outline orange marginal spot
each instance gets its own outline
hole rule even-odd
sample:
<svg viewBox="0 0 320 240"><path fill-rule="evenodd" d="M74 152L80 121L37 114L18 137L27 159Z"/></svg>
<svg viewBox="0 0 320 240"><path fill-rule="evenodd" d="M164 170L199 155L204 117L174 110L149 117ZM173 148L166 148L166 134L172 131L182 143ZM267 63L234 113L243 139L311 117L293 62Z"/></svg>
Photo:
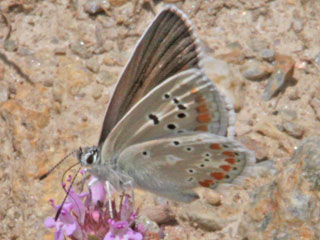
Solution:
<svg viewBox="0 0 320 240"><path fill-rule="evenodd" d="M225 161L231 164L235 164L235 162L236 162L234 158L229 158L225 159Z"/></svg>
<svg viewBox="0 0 320 240"><path fill-rule="evenodd" d="M201 125L197 127L193 130L198 131L202 131L207 132L208 130L208 126L206 125Z"/></svg>
<svg viewBox="0 0 320 240"><path fill-rule="evenodd" d="M197 121L201 123L209 123L211 120L211 116L207 113L203 113L205 114L201 114L197 116Z"/></svg>
<svg viewBox="0 0 320 240"><path fill-rule="evenodd" d="M204 103L205 102L204 98L200 95L196 97L195 100L197 103Z"/></svg>
<svg viewBox="0 0 320 240"><path fill-rule="evenodd" d="M229 165L221 165L220 168L227 172L229 172L230 171L232 167Z"/></svg>
<svg viewBox="0 0 320 240"><path fill-rule="evenodd" d="M220 144L211 144L210 147L211 149L216 150L220 150L221 148Z"/></svg>
<svg viewBox="0 0 320 240"><path fill-rule="evenodd" d="M226 156L233 157L235 156L233 152L227 151L223 152L222 154Z"/></svg>
<svg viewBox="0 0 320 240"><path fill-rule="evenodd" d="M222 172L214 172L210 174L210 176L218 180L220 180L224 179L225 174Z"/></svg>
<svg viewBox="0 0 320 240"><path fill-rule="evenodd" d="M202 181L197 182L202 186L205 187L210 187L210 185L214 183L214 181L210 179L206 179Z"/></svg>
<svg viewBox="0 0 320 240"><path fill-rule="evenodd" d="M195 88L193 88L190 92L191 94L195 94L199 92L199 90Z"/></svg>
<svg viewBox="0 0 320 240"><path fill-rule="evenodd" d="M206 104L203 104L199 106L196 108L197 113L198 112L199 113L203 113L208 112L208 109Z"/></svg>

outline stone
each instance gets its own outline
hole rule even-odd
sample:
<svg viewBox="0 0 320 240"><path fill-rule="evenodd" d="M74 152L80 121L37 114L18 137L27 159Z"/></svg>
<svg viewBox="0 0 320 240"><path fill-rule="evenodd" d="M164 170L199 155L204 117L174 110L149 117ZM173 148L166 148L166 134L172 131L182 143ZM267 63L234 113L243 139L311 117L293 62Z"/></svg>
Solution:
<svg viewBox="0 0 320 240"><path fill-rule="evenodd" d="M85 47L84 43L80 41L81 42L75 42L70 45L70 48L73 53L84 59L88 59L92 56L92 52L91 52Z"/></svg>
<svg viewBox="0 0 320 240"><path fill-rule="evenodd" d="M5 68L3 64L1 62L0 65L0 81L3 80L5 72Z"/></svg>
<svg viewBox="0 0 320 240"><path fill-rule="evenodd" d="M0 86L0 103L7 101L9 99L9 95L8 88L2 84Z"/></svg>
<svg viewBox="0 0 320 240"><path fill-rule="evenodd" d="M317 65L320 66L320 52L315 56L314 60Z"/></svg>
<svg viewBox="0 0 320 240"><path fill-rule="evenodd" d="M281 90L283 90L283 88L287 82L291 80L293 76L295 62L291 57L277 54L275 58L276 63L275 67L275 71L269 79L265 88L262 98L265 102L269 100L274 96Z"/></svg>
<svg viewBox="0 0 320 240"><path fill-rule="evenodd" d="M118 7L123 5L128 1L126 0L109 0L110 5L114 7Z"/></svg>
<svg viewBox="0 0 320 240"><path fill-rule="evenodd" d="M92 0L88 1L83 5L84 11L90 15L95 15L104 11L104 9L108 9L110 6L109 2L105 0Z"/></svg>
<svg viewBox="0 0 320 240"><path fill-rule="evenodd" d="M92 89L92 96L95 100L99 99L102 95L103 90L102 86L98 85L95 85Z"/></svg>
<svg viewBox="0 0 320 240"><path fill-rule="evenodd" d="M311 101L310 99L310 104L313 109L315 113L316 118L320 121L320 98L319 94L320 88L318 88L314 93L312 96Z"/></svg>
<svg viewBox="0 0 320 240"><path fill-rule="evenodd" d="M264 60L270 63L272 63L274 60L275 56L275 52L271 49L263 49L259 52L259 56Z"/></svg>
<svg viewBox="0 0 320 240"><path fill-rule="evenodd" d="M9 40L5 40L4 43L4 48L6 51L13 52L17 50L18 49L18 45L17 45L16 41L8 39Z"/></svg>
<svg viewBox="0 0 320 240"><path fill-rule="evenodd" d="M294 32L299 33L303 30L304 24L303 20L300 18L294 18L292 22L292 30L293 28Z"/></svg>
<svg viewBox="0 0 320 240"><path fill-rule="evenodd" d="M106 86L109 86L115 82L116 78L116 76L112 73L108 71L103 70L99 72L98 75L97 81L102 84Z"/></svg>
<svg viewBox="0 0 320 240"><path fill-rule="evenodd" d="M230 98L233 104L236 111L240 111L244 104L245 100L245 80L243 76L238 69L229 64L225 61L216 58L210 57L206 57L203 61L203 67L205 71L208 76L218 87L225 95Z"/></svg>
<svg viewBox="0 0 320 240"><path fill-rule="evenodd" d="M316 136L304 140L297 149L291 160L287 162L274 178L274 180L257 188L251 193L249 211L245 214L240 222L239 229L239 233L242 238L263 240L264 239L318 239L320 236L320 209L317 207L319 202L318 197L320 186L319 176L320 170L320 137Z"/></svg>
<svg viewBox="0 0 320 240"><path fill-rule="evenodd" d="M298 138L298 139L302 138L302 137L304 133L304 128L300 125L294 122L288 121L287 121L282 124L284 131L294 138Z"/></svg>
<svg viewBox="0 0 320 240"><path fill-rule="evenodd" d="M292 121L297 119L297 112L294 110L286 109L282 109L280 110L279 111L279 115L280 115L282 119L289 121Z"/></svg>
<svg viewBox="0 0 320 240"><path fill-rule="evenodd" d="M100 66L100 64L98 58L94 56L95 57L93 57L86 61L86 65L89 70L95 73L99 72Z"/></svg>
<svg viewBox="0 0 320 240"><path fill-rule="evenodd" d="M249 80L255 81L259 81L264 79L268 77L272 72L272 67L267 65L267 64L254 60L249 60L241 67L241 71L244 77Z"/></svg>

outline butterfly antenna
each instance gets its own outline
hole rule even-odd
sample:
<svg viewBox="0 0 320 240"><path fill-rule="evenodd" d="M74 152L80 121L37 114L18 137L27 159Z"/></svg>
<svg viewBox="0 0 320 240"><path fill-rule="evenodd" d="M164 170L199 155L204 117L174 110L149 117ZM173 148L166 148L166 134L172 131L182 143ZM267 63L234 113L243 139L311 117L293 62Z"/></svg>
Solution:
<svg viewBox="0 0 320 240"><path fill-rule="evenodd" d="M39 180L43 180L44 179L49 175L64 161L70 156L78 151L79 150L75 150L73 151L68 154L54 166L48 171L44 174L39 177ZM81 147L80 150L81 152Z"/></svg>
<svg viewBox="0 0 320 240"><path fill-rule="evenodd" d="M76 178L78 174L79 173L82 166L80 166L77 171L74 177L71 182L69 187L66 193L66 195L59 208L56 214L54 219L56 220L54 221L57 221L60 215L66 200L69 195ZM72 168L78 164L80 163L78 163L73 165L65 172L65 173Z"/></svg>
<svg viewBox="0 0 320 240"><path fill-rule="evenodd" d="M67 172L71 169L81 163L78 162L74 164L69 167L68 168L63 174L62 178L61 179L61 184L65 178ZM75 175L76 176L78 173Z"/></svg>

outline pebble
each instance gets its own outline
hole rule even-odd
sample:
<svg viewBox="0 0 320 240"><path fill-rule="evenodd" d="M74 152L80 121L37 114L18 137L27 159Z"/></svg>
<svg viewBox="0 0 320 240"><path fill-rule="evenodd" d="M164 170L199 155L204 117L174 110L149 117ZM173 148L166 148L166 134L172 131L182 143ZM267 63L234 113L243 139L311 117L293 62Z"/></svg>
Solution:
<svg viewBox="0 0 320 240"><path fill-rule="evenodd" d="M101 3L102 5L102 1L100 0L90 0L92 1L87 1L84 5L83 7L85 12L89 14L89 15L93 15L103 12L103 9Z"/></svg>
<svg viewBox="0 0 320 240"><path fill-rule="evenodd" d="M53 85L52 90L52 94L54 101L61 103L62 103L63 98L63 94L64 90L62 85L60 83L56 82Z"/></svg>
<svg viewBox="0 0 320 240"><path fill-rule="evenodd" d="M251 138L251 137L244 135L242 135L238 137L238 140L250 150L253 151L256 159L256 162L262 162L267 160L271 158L268 156L273 155L269 153L269 147L268 147L266 142L260 141Z"/></svg>
<svg viewBox="0 0 320 240"><path fill-rule="evenodd" d="M277 54L275 58L276 63L275 67L275 71L269 79L265 88L262 98L264 101L268 101L280 91L287 81L291 80L293 76L295 62L291 57Z"/></svg>
<svg viewBox="0 0 320 240"><path fill-rule="evenodd" d="M275 57L275 52L273 50L269 49L262 49L259 53L260 57L264 60L270 63L274 61Z"/></svg>
<svg viewBox="0 0 320 240"><path fill-rule="evenodd" d="M293 30L297 33L300 33L303 29L304 25L303 20L300 18L295 18L294 20L293 18L292 26Z"/></svg>
<svg viewBox="0 0 320 240"><path fill-rule="evenodd" d="M314 60L317 65L320 66L320 52L315 56Z"/></svg>
<svg viewBox="0 0 320 240"><path fill-rule="evenodd" d="M133 3L130 1L126 3L123 5L114 9L114 19L117 24L121 24L128 25L131 23L133 23L134 19L133 15L134 7Z"/></svg>
<svg viewBox="0 0 320 240"><path fill-rule="evenodd" d="M194 201L190 207L182 209L181 212L178 213L178 217L182 219L186 220L191 224L196 227L206 231L214 231L221 230L223 226L222 227L222 222L226 220L227 219L219 219L220 212L211 210L214 214L208 214L208 208L216 208L216 207L208 205L209 206L204 205L202 201Z"/></svg>
<svg viewBox="0 0 320 240"><path fill-rule="evenodd" d="M205 57L203 61L203 67L205 71L208 76L219 88L224 90L226 95L229 97L233 104L236 111L240 111L244 105L246 93L245 92L245 86L246 82L244 77L238 69L229 64L225 61L216 58L210 57Z"/></svg>
<svg viewBox="0 0 320 240"><path fill-rule="evenodd" d="M121 60L120 59L119 54L113 53L115 52L109 52L111 53L107 53L103 60L103 63L106 65L111 66L120 65Z"/></svg>
<svg viewBox="0 0 320 240"><path fill-rule="evenodd" d="M315 136L306 139L302 142L298 149L297 149L292 161L295 162L299 163L299 160L304 162L303 163L302 168L303 174L303 178L307 180L309 183L310 189L313 191L320 191L320 183L319 179L320 167L320 136Z"/></svg>
<svg viewBox="0 0 320 240"><path fill-rule="evenodd" d="M6 51L13 52L17 50L18 49L18 45L17 45L16 41L8 39L9 40L5 40L4 43L4 48Z"/></svg>
<svg viewBox="0 0 320 240"><path fill-rule="evenodd" d="M108 52L114 49L115 49L115 45L114 41L110 40L105 40L107 41L104 41L103 45L103 49Z"/></svg>
<svg viewBox="0 0 320 240"><path fill-rule="evenodd" d="M300 95L300 91L297 89L295 89L289 93L288 97L291 101L295 101L301 98Z"/></svg>
<svg viewBox="0 0 320 240"><path fill-rule="evenodd" d="M313 94L311 101L310 99L310 104L314 111L317 119L320 121L320 99L319 92L320 88L318 91L315 91L314 96Z"/></svg>
<svg viewBox="0 0 320 240"><path fill-rule="evenodd" d="M54 49L55 56L56 55L66 55L66 49L64 48L58 48Z"/></svg>
<svg viewBox="0 0 320 240"><path fill-rule="evenodd" d="M102 95L103 89L100 85L95 85L92 90L92 96L95 100L99 99Z"/></svg>
<svg viewBox="0 0 320 240"><path fill-rule="evenodd" d="M3 85L0 85L0 102L4 102L8 100L9 98L9 93L7 87Z"/></svg>
<svg viewBox="0 0 320 240"><path fill-rule="evenodd" d="M70 46L71 51L80 57L84 59L89 59L92 55L92 53L86 48L82 42L74 42L76 43L72 43Z"/></svg>
<svg viewBox="0 0 320 240"><path fill-rule="evenodd" d="M272 68L266 64L255 60L249 60L241 67L241 71L244 77L249 80L256 81L262 80L266 78L271 74L272 70Z"/></svg>
<svg viewBox="0 0 320 240"><path fill-rule="evenodd" d="M266 160L264 161L259 162L254 166L254 170L252 171L252 175L254 175L256 177L266 178L272 176L276 176L277 172L278 174L278 168L277 170L276 164L274 160Z"/></svg>
<svg viewBox="0 0 320 240"><path fill-rule="evenodd" d="M90 58L90 59L86 61L86 65L89 70L95 73L99 72L100 66L100 64L97 57L94 57Z"/></svg>
<svg viewBox="0 0 320 240"><path fill-rule="evenodd" d="M169 3L176 3L181 1L183 0L164 0L164 2Z"/></svg>
<svg viewBox="0 0 320 240"><path fill-rule="evenodd" d="M292 121L297 119L297 112L293 110L287 109L282 109L278 111L280 112L279 113L282 118L283 119L288 121Z"/></svg>
<svg viewBox="0 0 320 240"><path fill-rule="evenodd" d="M217 56L217 58L218 58L225 61L229 63L239 64L243 64L245 57L245 55L244 50L240 49L235 49L230 52L226 54L222 54Z"/></svg>
<svg viewBox="0 0 320 240"><path fill-rule="evenodd" d="M282 124L284 131L290 135L291 136L298 139L302 138L302 137L304 133L304 128L300 125L294 122L287 121Z"/></svg>
<svg viewBox="0 0 320 240"><path fill-rule="evenodd" d="M128 1L126 0L109 0L110 5L115 6L113 7L118 7L123 5Z"/></svg>
<svg viewBox="0 0 320 240"><path fill-rule="evenodd" d="M152 221L157 223L158 224L162 224L170 222L174 220L175 218L174 214L173 213L167 204L165 205L159 205L150 207L146 207L141 210L141 216L145 216Z"/></svg>
<svg viewBox="0 0 320 240"><path fill-rule="evenodd" d="M267 40L263 39L251 39L253 40L249 43L249 47L255 52L260 52L261 49L268 49L269 47L269 42Z"/></svg>
<svg viewBox="0 0 320 240"><path fill-rule="evenodd" d="M107 71L102 70L102 71L99 72L98 75L97 81L102 84L106 86L109 86L114 83L115 79L115 76L111 73Z"/></svg>
<svg viewBox="0 0 320 240"><path fill-rule="evenodd" d="M5 72L5 68L3 64L0 63L0 81L3 80Z"/></svg>

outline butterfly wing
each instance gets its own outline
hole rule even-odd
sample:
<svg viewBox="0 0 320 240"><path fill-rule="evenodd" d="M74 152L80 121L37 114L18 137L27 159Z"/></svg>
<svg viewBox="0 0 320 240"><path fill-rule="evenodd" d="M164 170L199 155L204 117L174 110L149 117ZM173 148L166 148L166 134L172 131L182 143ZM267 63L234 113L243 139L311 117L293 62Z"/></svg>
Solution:
<svg viewBox="0 0 320 240"><path fill-rule="evenodd" d="M138 43L134 52L126 66L118 82L106 112L99 142L99 146L102 144L112 129L116 124L134 104L155 87L171 76L179 72L190 68L199 67L200 57L200 50L198 46L198 41L191 27L191 23L183 12L173 6L168 6L162 10L148 28Z"/></svg>
<svg viewBox="0 0 320 240"><path fill-rule="evenodd" d="M117 166L117 171L132 178L135 185L140 188L174 200L188 202L196 199L197 195L191 190L197 187L205 187L214 189L221 184L233 182L238 176L243 174L247 167L253 164L254 160L253 153L249 151L236 141L220 136L208 133L191 133L168 137L136 144L128 147L119 155Z"/></svg>
<svg viewBox="0 0 320 240"><path fill-rule="evenodd" d="M225 97L219 92L210 79L199 69L191 69L179 73L168 79L152 90L137 103L120 121L111 132L103 146L102 151L102 157L109 151L109 155L115 154L121 149L127 146L137 143L155 139L165 136L179 134L184 132L199 131L210 132L219 135L225 135L229 132L233 132L234 112L231 104L229 104Z"/></svg>

